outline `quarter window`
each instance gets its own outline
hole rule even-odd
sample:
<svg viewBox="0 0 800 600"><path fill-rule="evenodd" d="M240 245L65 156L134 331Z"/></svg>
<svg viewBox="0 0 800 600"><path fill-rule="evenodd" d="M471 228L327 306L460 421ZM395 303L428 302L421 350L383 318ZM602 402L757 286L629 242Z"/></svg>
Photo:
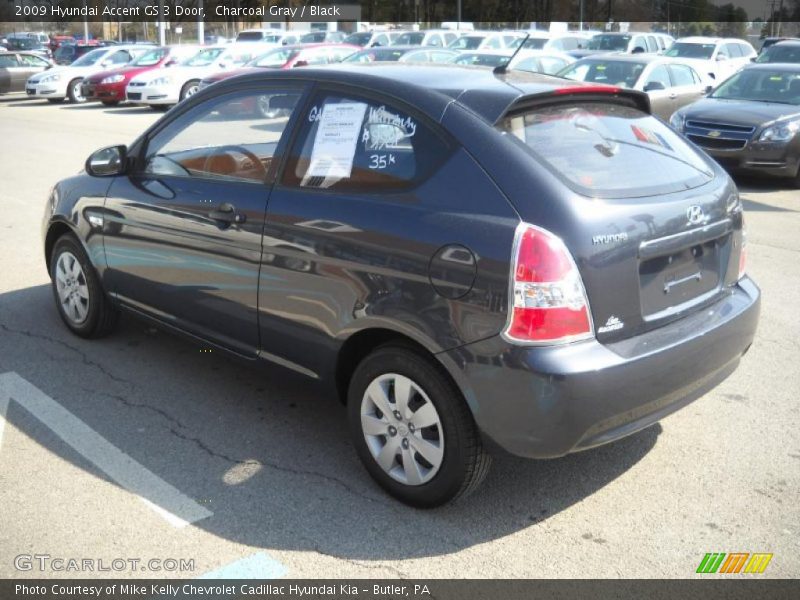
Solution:
<svg viewBox="0 0 800 600"><path fill-rule="evenodd" d="M665 89L670 88L672 85L670 80L668 71L664 65L659 65L652 70L645 83L645 85L655 82L659 82L663 85Z"/></svg>
<svg viewBox="0 0 800 600"><path fill-rule="evenodd" d="M673 64L669 67L676 86L691 86L695 84L697 78L691 68L685 65Z"/></svg>
<svg viewBox="0 0 800 600"><path fill-rule="evenodd" d="M147 174L156 175L233 180L257 183L265 182L272 173L272 160L284 130L300 96L299 91L272 91L268 93L253 93L229 95L202 109L188 125L169 127L161 132L148 144L144 170Z"/></svg>
<svg viewBox="0 0 800 600"><path fill-rule="evenodd" d="M421 181L448 156L448 145L435 133L415 116L388 104L352 97L331 94L317 99L301 120L301 130L285 171L283 184L311 188L368 192L409 187Z"/></svg>

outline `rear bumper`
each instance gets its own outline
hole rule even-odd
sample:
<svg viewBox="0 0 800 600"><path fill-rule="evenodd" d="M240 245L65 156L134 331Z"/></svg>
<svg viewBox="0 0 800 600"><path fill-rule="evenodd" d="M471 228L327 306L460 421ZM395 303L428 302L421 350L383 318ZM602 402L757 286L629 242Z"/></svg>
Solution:
<svg viewBox="0 0 800 600"><path fill-rule="evenodd" d="M534 458L556 457L613 441L649 426L708 392L733 372L754 339L760 308L760 291L753 281L746 277L721 300L700 312L648 333L613 344L603 345L594 340L554 347L524 347L511 345L498 336L440 354L463 391L481 431L495 444L516 455Z"/></svg>

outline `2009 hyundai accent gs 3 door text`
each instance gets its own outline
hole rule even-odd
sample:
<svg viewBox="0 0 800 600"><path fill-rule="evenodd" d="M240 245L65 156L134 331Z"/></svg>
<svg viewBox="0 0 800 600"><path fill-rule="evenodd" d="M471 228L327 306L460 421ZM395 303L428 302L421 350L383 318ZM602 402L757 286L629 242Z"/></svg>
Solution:
<svg viewBox="0 0 800 600"><path fill-rule="evenodd" d="M89 339L109 332L123 309L248 359L271 361L331 385L346 403L356 451L374 480L398 499L417 506L437 506L475 488L487 471L489 445L532 458L555 457L602 444L642 429L704 394L731 373L753 341L759 313L759 289L746 274L742 207L735 186L721 168L651 115L645 95L611 87L596 87L525 73L503 75L467 67L372 65L247 74L210 86L165 116L131 145L102 149L88 159L85 173L56 184L43 222L44 250L58 312L72 332ZM266 94L281 116L254 118L249 107Z"/></svg>

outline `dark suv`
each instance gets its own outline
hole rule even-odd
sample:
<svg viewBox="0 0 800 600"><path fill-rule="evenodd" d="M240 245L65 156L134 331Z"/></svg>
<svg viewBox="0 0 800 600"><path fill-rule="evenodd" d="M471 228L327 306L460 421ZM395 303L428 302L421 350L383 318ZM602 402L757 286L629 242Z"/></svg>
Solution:
<svg viewBox="0 0 800 600"><path fill-rule="evenodd" d="M732 180L717 164L653 116L645 94L609 86L591 86L528 73L499 74L467 67L387 64L260 72L234 77L210 86L164 116L131 145L101 149L87 160L86 172L56 184L43 222L44 252L58 310L66 326L79 336L94 337L110 332L121 309L248 360L276 363L335 388L347 406L353 444L371 476L396 498L417 506L436 506L475 488L488 470L488 448L497 446L524 457L556 457L602 444L643 429L704 394L732 372L753 341L759 314L759 289L746 274L742 205ZM279 111L271 118L240 109L266 97Z"/></svg>

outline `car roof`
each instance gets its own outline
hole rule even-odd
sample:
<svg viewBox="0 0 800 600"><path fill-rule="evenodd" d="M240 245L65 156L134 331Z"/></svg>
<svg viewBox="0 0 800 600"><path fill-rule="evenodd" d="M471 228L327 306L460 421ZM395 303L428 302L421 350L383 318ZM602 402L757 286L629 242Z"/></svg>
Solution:
<svg viewBox="0 0 800 600"><path fill-rule="evenodd" d="M566 87L586 87L583 83L536 73L511 70L502 74L495 74L492 69L477 69L467 66L448 64L413 64L387 62L361 63L340 63L324 66L282 71L274 70L261 70L225 80L216 85L232 86L248 82L254 83L278 79L290 79L319 83L343 84L363 89L365 93L376 92L391 96L416 107L436 121L440 120L447 106L455 101L476 113L490 123L494 123L520 98Z"/></svg>
<svg viewBox="0 0 800 600"><path fill-rule="evenodd" d="M772 48L777 46L781 47L800 46L800 39L786 39L775 43L776 44L772 44Z"/></svg>
<svg viewBox="0 0 800 600"><path fill-rule="evenodd" d="M620 62L645 63L649 63L659 60L667 60L662 56L642 53L630 54L619 52L614 52L610 53L605 53L597 55L591 55L578 59L583 62L594 61L603 61L612 60Z"/></svg>
<svg viewBox="0 0 800 600"><path fill-rule="evenodd" d="M784 63L776 62L774 63L751 63L742 68L745 70L763 70L767 71L774 70L779 70L794 73L800 73L800 64L796 63Z"/></svg>

